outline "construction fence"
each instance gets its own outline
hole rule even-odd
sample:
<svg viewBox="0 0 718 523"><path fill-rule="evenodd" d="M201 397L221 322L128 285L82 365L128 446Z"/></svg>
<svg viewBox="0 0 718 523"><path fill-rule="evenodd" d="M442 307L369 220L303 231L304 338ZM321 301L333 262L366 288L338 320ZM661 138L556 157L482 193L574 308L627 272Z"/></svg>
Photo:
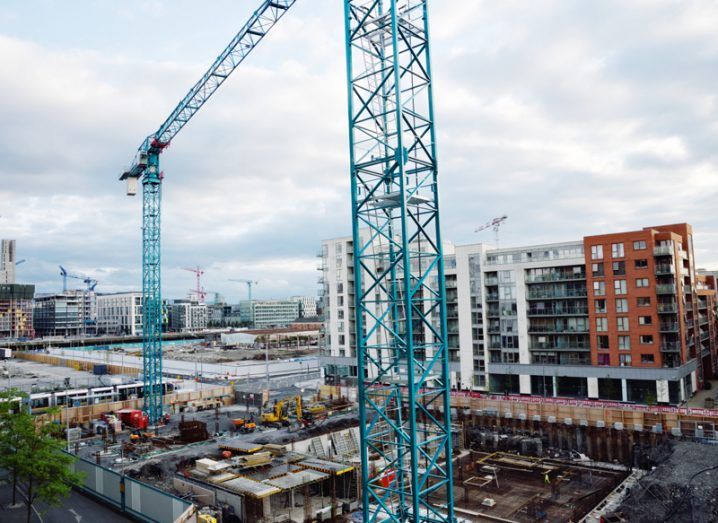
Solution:
<svg viewBox="0 0 718 523"><path fill-rule="evenodd" d="M76 458L72 465L73 471L82 473L83 477L80 489L136 519L151 523L197 523L196 508L192 503L162 491L156 488L81 458Z"/></svg>

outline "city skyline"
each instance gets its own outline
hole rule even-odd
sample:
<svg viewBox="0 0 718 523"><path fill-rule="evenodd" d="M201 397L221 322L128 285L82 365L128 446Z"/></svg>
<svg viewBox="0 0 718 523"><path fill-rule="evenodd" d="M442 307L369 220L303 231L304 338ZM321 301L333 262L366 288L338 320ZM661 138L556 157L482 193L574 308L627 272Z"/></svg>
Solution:
<svg viewBox="0 0 718 523"><path fill-rule="evenodd" d="M639 228L646 224L689 222L695 227L698 266L718 268L718 247L710 212L716 199L716 160L710 150L717 137L712 125L717 108L710 86L715 84L716 47L711 44L717 6L608 3L577 8L553 2L538 2L517 12L515 5L474 5L460 12L436 1L431 7L436 88L443 237L458 244L494 242L490 231L474 236L473 229L495 216L510 215L501 233L501 247L566 241L586 235ZM221 2L197 13L182 2L125 3L121 7L44 5L48 17L29 17L36 3L0 7L0 52L3 58L2 142L0 237L18 240L18 257L29 260L18 268L18 281L36 283L38 293L62 289L57 265L98 278L100 293L140 288L140 248L139 201L126 198L117 177L142 138L156 127L237 28L251 7ZM246 296L245 286L225 281L236 276L257 279L257 298L316 293L316 252L322 239L349 235L348 168L341 6L322 0L301 4L217 97L165 154L163 264L164 296L181 298L193 285L193 277L181 268L198 264L206 269L205 289L224 293L230 302ZM21 71L32 62L34 81L30 86Z"/></svg>

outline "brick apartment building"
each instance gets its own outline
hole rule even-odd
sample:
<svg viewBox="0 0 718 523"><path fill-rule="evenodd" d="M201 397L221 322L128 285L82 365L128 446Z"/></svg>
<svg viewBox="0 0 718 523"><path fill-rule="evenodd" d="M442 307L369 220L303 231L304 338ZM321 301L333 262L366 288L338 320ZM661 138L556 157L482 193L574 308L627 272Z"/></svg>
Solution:
<svg viewBox="0 0 718 523"><path fill-rule="evenodd" d="M698 272L695 267L691 226L685 224L650 227L637 231L586 237L579 241L496 250L484 245L445 246L448 334L452 384L461 388L492 392L678 404L715 375L718 367L718 325L716 321L716 274ZM321 291L326 314L327 343L324 353L327 375L334 381L356 379L353 284L351 261L351 237L323 241Z"/></svg>

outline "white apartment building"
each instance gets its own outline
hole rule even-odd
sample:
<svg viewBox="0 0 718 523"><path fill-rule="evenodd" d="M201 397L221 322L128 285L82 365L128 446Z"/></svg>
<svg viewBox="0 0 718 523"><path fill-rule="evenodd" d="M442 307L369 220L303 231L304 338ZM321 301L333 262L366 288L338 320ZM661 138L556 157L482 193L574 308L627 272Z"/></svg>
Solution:
<svg viewBox="0 0 718 523"><path fill-rule="evenodd" d="M15 284L16 253L15 240L10 240L4 239L0 241L0 284Z"/></svg>
<svg viewBox="0 0 718 523"><path fill-rule="evenodd" d="M317 301L316 297L312 296L292 296L289 301L295 301L300 303L299 311L299 318L312 318L317 316Z"/></svg>
<svg viewBox="0 0 718 523"><path fill-rule="evenodd" d="M209 313L207 305L196 301L184 300L177 300L171 305L170 312L170 326L173 331L178 332L196 332L206 330L208 325Z"/></svg>
<svg viewBox="0 0 718 523"><path fill-rule="evenodd" d="M123 293L103 294L97 295L97 321L98 333L102 334L119 335L125 334L134 336L141 335L143 323L142 316L142 292L125 292Z"/></svg>

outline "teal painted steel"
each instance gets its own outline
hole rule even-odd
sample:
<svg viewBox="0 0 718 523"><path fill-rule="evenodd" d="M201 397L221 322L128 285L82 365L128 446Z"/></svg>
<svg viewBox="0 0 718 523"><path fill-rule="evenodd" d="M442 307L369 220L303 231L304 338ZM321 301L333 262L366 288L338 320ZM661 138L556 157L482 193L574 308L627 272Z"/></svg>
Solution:
<svg viewBox="0 0 718 523"><path fill-rule="evenodd" d="M449 522L454 520L451 451L449 360L446 338L446 313L443 256L440 235L436 155L428 27L427 0L345 0L345 22L349 105L357 360L359 374L360 428L362 440L362 477L364 521L418 521ZM372 453L380 457L370 469L367 454Z"/></svg>
<svg viewBox="0 0 718 523"><path fill-rule="evenodd" d="M160 245L161 190L162 178L159 168L159 156L177 134L200 109L229 76L244 60L297 0L264 0L246 23L201 78L190 90L156 132L148 136L139 147L131 167L124 171L119 179L142 178L143 190L143 362L145 391L144 408L152 424L162 417L162 307L160 270L161 266Z"/></svg>
<svg viewBox="0 0 718 523"><path fill-rule="evenodd" d="M155 423L162 418L162 309L161 286L161 178L159 168L159 150L148 153L148 163L143 182L143 293L142 309L143 325L143 353L144 410L148 415L150 423Z"/></svg>

